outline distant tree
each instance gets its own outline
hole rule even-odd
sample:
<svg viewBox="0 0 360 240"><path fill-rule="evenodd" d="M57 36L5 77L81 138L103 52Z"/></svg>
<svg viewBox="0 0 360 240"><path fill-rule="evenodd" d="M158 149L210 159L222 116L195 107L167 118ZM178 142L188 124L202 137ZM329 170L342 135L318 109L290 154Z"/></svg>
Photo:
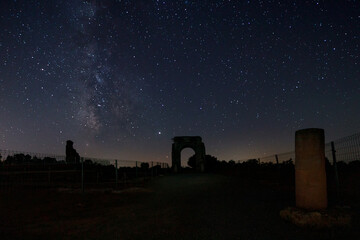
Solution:
<svg viewBox="0 0 360 240"><path fill-rule="evenodd" d="M354 170L355 169L360 169L360 161L358 160L353 160L355 161L350 161L348 164L349 168Z"/></svg>
<svg viewBox="0 0 360 240"><path fill-rule="evenodd" d="M236 164L234 160L230 160L228 163L230 167L231 166L232 167L236 165L234 164Z"/></svg>
<svg viewBox="0 0 360 240"><path fill-rule="evenodd" d="M43 161L41 159L36 157L37 156L34 156L31 161L35 163L39 163L39 164Z"/></svg>
<svg viewBox="0 0 360 240"><path fill-rule="evenodd" d="M217 166L219 163L218 159L215 157L211 155L205 155L205 170L209 172L209 171L211 172L216 170Z"/></svg>
<svg viewBox="0 0 360 240"><path fill-rule="evenodd" d="M31 162L32 162L32 157L28 154L24 156L24 161L28 163Z"/></svg>
<svg viewBox="0 0 360 240"><path fill-rule="evenodd" d="M213 156L209 155L205 155L205 170L208 171L213 171L216 167L219 162L217 158ZM195 153L194 155L190 157L187 163L190 167L195 169L196 167L196 157Z"/></svg>
<svg viewBox="0 0 360 240"><path fill-rule="evenodd" d="M337 164L336 162L338 170L346 169L348 165L346 162L342 161L338 161Z"/></svg>
<svg viewBox="0 0 360 240"><path fill-rule="evenodd" d="M257 166L259 163L260 162L256 159L250 159L246 161L243 163L243 165L248 166Z"/></svg>
<svg viewBox="0 0 360 240"><path fill-rule="evenodd" d="M149 163L143 162L140 164L140 167L143 169L149 169Z"/></svg>
<svg viewBox="0 0 360 240"><path fill-rule="evenodd" d="M14 163L19 164L24 163L25 161L25 155L23 154L15 154L14 157Z"/></svg>
<svg viewBox="0 0 360 240"><path fill-rule="evenodd" d="M89 159L85 159L84 164L89 165L93 165L93 161Z"/></svg>
<svg viewBox="0 0 360 240"><path fill-rule="evenodd" d="M9 155L8 155L5 160L4 162L8 164L14 163L14 157Z"/></svg>
<svg viewBox="0 0 360 240"><path fill-rule="evenodd" d="M56 159L54 159L56 158L46 157L43 159L44 163L49 164L51 164L56 163Z"/></svg>
<svg viewBox="0 0 360 240"><path fill-rule="evenodd" d="M193 155L189 158L187 163L190 167L195 169L196 167L196 161L195 154Z"/></svg>

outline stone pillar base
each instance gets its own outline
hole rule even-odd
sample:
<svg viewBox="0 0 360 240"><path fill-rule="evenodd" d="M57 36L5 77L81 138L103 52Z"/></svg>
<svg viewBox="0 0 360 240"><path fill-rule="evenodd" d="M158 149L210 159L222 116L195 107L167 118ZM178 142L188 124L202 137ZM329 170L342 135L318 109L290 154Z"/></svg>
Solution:
<svg viewBox="0 0 360 240"><path fill-rule="evenodd" d="M280 216L285 220L289 221L298 226L303 227L327 228L333 227L344 226L350 226L351 222L350 208L341 208L339 207L332 209L317 211L307 211L299 208L289 207L280 211Z"/></svg>

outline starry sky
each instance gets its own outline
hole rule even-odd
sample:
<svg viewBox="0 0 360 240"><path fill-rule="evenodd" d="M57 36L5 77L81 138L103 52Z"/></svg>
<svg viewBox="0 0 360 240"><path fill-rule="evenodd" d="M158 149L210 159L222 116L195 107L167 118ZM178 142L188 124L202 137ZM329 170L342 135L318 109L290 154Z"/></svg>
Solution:
<svg viewBox="0 0 360 240"><path fill-rule="evenodd" d="M325 128L327 142L360 131L360 1L275 1L141 0L52 0L46 1L24 0L2 0L0 4L0 148L26 151L65 154L66 140L71 139L80 155L87 156L145 161L158 161L171 162L171 140L174 136L197 135L202 137L208 153L222 160L239 160L293 150L295 130L313 127ZM183 160L193 154L192 150L184 149Z"/></svg>

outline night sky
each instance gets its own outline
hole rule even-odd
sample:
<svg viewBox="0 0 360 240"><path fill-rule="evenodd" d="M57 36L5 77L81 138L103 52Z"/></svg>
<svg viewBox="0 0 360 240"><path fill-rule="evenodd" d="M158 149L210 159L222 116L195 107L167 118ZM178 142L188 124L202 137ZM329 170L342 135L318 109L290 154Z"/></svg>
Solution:
<svg viewBox="0 0 360 240"><path fill-rule="evenodd" d="M195 134L202 137L208 153L222 160L239 160L293 150L295 130L316 126L325 129L327 142L357 132L360 128L360 1L212 1L200 0L196 1L104 0L100 1L60 0L38 1L33 0L13 1L3 0L0 5L0 149L65 154L65 141L71 139L80 155L87 156L144 161L171 161L171 137ZM193 150L184 150L186 158L193 154Z"/></svg>

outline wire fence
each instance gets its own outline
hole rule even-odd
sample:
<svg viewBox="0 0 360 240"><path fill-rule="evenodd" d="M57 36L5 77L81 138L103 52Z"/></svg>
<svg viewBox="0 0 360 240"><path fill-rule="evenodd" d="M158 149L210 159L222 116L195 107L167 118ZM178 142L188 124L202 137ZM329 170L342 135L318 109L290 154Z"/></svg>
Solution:
<svg viewBox="0 0 360 240"><path fill-rule="evenodd" d="M70 163L66 161L66 156L62 155L6 150L0 150L0 190L9 190L18 187L28 187L32 188L43 187L69 187L82 189L98 187L113 187L117 188L137 184L142 184L144 180L156 176L170 172L169 164L162 162L150 162L123 160L93 158L87 157L81 158L81 161L77 163ZM348 185L358 178L356 169L360 169L360 132L325 144L325 155L328 163L333 168L330 179L338 189ZM276 164L281 164L290 165L295 163L295 151L286 152L258 158L237 161L238 164L250 160L257 162L261 165Z"/></svg>
<svg viewBox="0 0 360 240"><path fill-rule="evenodd" d="M149 162L125 160L105 159L82 157L78 163L71 163L66 161L66 156L62 155L4 150L0 150L0 190L10 190L22 188L30 189L54 187L60 187L84 190L90 188L118 188L142 184L148 179L169 172L169 164L162 162Z"/></svg>
<svg viewBox="0 0 360 240"><path fill-rule="evenodd" d="M328 193L333 195L333 199L337 199L337 202L345 196L351 196L347 199L358 199L360 196L360 183L359 179L360 173L360 132L352 135L338 139L334 141L325 144L325 151ZM239 165L246 162L255 162L269 170L266 166L275 166L277 165L286 166L285 171L291 171L290 176L294 177L294 165L296 160L295 157L295 151L277 154L264 157L250 159L237 161ZM287 178L292 179L291 182L294 182L294 178ZM281 174L277 170L276 174ZM290 169L289 166L293 166Z"/></svg>
<svg viewBox="0 0 360 240"><path fill-rule="evenodd" d="M334 143L336 154L337 161L342 161L348 163L352 161L356 161L360 160L360 133L358 133L353 135L342 138L335 141L334 142Z"/></svg>
<svg viewBox="0 0 360 240"><path fill-rule="evenodd" d="M360 161L360 133L357 133L325 144L325 156L329 161L331 165L334 162L333 157L333 152L335 152L336 161L340 161L345 163L349 163L355 161ZM241 163L250 160L256 159L260 163L269 163L278 164L291 161L295 162L295 150L288 152L275 154L263 157L258 157L258 158L238 160L237 163Z"/></svg>

